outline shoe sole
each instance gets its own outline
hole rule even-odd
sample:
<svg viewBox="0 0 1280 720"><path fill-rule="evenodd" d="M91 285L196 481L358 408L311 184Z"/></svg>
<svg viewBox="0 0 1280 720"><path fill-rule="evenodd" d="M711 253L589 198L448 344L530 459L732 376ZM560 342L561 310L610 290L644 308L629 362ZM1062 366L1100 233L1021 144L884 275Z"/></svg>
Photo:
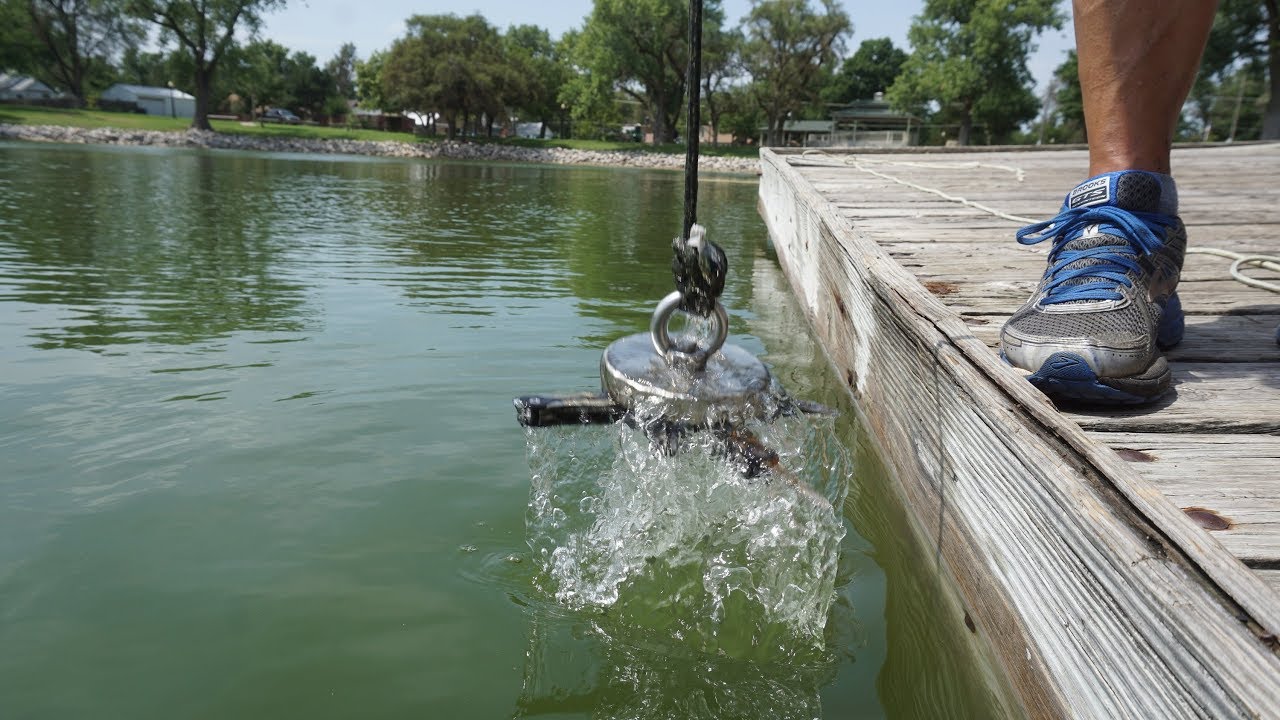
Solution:
<svg viewBox="0 0 1280 720"><path fill-rule="evenodd" d="M1115 405L1137 405L1151 403L1163 395L1170 387L1171 375L1167 362L1159 356L1149 369L1138 375L1115 378L1099 378L1083 357L1064 352L1054 354L1035 372L1027 376L1028 380L1042 392L1051 397L1094 404Z"/></svg>
<svg viewBox="0 0 1280 720"><path fill-rule="evenodd" d="M1074 353L1060 352L1050 356L1039 369L1027 375L1028 381L1049 397L1097 405L1139 405L1154 402L1168 391L1171 381L1171 372L1163 356L1157 356L1150 366L1140 374L1123 377L1099 377L1084 358ZM1184 333L1185 320L1178 294L1174 292L1164 301L1160 303L1161 317L1157 332L1157 346L1163 351L1180 343ZM1001 358L1008 362L1002 351Z"/></svg>

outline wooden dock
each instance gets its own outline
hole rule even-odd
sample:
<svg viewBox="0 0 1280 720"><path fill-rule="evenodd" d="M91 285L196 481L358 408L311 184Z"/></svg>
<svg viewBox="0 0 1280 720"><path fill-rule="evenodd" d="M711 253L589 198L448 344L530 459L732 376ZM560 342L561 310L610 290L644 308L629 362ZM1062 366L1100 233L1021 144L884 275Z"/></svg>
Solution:
<svg viewBox="0 0 1280 720"><path fill-rule="evenodd" d="M996 668L1009 712L1034 717L1280 717L1280 348L1276 344L1280 296L1230 279L1228 259L1189 253L1179 292L1189 319L1184 342L1170 353L1174 390L1155 406L1109 412L1057 409L994 351L1002 322L1031 295L1043 271L1049 243L1025 248L1013 240L1019 217L1043 220L1055 214L1066 192L1087 174L1084 150L881 154L778 149L762 151L760 206L785 272L821 342L865 415L922 537L934 551L958 617L972 629L973 650ZM1191 245L1249 253L1280 254L1280 143L1176 150L1173 165ZM1277 279L1280 274L1254 270L1254 277Z"/></svg>

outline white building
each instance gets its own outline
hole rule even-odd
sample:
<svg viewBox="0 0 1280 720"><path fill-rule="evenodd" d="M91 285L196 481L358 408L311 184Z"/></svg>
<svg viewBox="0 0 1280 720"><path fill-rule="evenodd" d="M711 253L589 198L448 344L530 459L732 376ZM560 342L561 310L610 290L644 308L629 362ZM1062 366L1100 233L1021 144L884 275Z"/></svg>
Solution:
<svg viewBox="0 0 1280 720"><path fill-rule="evenodd" d="M195 108L195 98L191 95L176 89L164 87L155 87L126 84L115 84L101 94L101 100L134 103L148 115L190 118L194 116Z"/></svg>
<svg viewBox="0 0 1280 720"><path fill-rule="evenodd" d="M32 77L5 73L0 73L0 100L45 100L60 97L60 93Z"/></svg>

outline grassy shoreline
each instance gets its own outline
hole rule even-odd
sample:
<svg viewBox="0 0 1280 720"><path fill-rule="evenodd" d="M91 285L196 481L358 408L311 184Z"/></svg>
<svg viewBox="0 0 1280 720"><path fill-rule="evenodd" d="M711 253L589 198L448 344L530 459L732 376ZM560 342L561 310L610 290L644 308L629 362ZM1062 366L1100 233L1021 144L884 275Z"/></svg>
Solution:
<svg viewBox="0 0 1280 720"><path fill-rule="evenodd" d="M109 128L169 132L184 132L191 126L189 119L92 110L53 108L13 105L0 105L0 123L19 125L46 125L83 128ZM234 135L325 140L352 140L382 142L425 143L441 142L443 137L418 137L410 133L392 132L355 128L302 125L263 125L223 120L212 120L211 125L216 132ZM575 139L469 138L469 142L531 148L553 148L613 152L619 151L670 154L684 154L684 145L670 144L657 146L626 142ZM757 147L723 146L717 148L704 144L699 147L700 154L711 157L758 157Z"/></svg>

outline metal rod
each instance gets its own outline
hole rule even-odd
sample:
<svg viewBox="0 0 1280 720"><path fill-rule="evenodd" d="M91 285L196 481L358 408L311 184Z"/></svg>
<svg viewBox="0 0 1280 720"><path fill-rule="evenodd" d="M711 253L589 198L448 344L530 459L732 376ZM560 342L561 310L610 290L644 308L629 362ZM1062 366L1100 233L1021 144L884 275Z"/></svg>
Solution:
<svg viewBox="0 0 1280 720"><path fill-rule="evenodd" d="M687 239L691 228L696 221L700 120L701 38L702 34L702 0L689 0L689 59L686 77L686 86L688 97L688 103L685 132L686 136L685 185L684 200L684 219L681 237Z"/></svg>

